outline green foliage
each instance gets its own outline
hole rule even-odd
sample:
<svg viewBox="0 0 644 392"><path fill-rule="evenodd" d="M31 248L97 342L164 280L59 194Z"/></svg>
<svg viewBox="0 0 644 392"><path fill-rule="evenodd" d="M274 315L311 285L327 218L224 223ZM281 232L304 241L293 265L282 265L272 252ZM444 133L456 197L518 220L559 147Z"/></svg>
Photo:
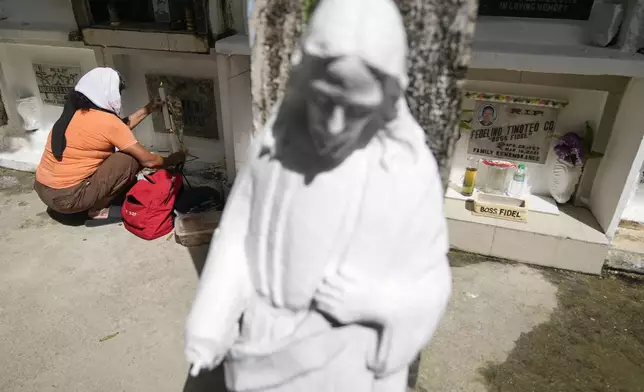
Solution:
<svg viewBox="0 0 644 392"><path fill-rule="evenodd" d="M307 24L319 0L302 0L302 7L304 15L304 23Z"/></svg>
<svg viewBox="0 0 644 392"><path fill-rule="evenodd" d="M472 120L471 116L464 116L465 118L469 117L469 119L465 119L461 118L459 122L460 128L462 129L471 130L472 128L471 124ZM461 115L465 114L472 113L475 111L471 109L461 109Z"/></svg>
<svg viewBox="0 0 644 392"><path fill-rule="evenodd" d="M586 160L596 158L600 158L604 156L604 154L597 152L592 151L592 147L594 140L595 133L591 125L587 122L585 123L586 131L583 140L586 157Z"/></svg>

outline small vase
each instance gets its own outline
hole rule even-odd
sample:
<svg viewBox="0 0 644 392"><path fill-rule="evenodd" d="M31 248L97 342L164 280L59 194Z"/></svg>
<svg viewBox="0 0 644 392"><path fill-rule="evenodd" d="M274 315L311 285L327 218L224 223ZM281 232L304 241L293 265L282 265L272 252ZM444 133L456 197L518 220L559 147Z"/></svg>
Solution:
<svg viewBox="0 0 644 392"><path fill-rule="evenodd" d="M549 186L550 194L559 204L563 204L569 201L572 196L579 181L582 171L582 166L576 166L557 158L550 177Z"/></svg>

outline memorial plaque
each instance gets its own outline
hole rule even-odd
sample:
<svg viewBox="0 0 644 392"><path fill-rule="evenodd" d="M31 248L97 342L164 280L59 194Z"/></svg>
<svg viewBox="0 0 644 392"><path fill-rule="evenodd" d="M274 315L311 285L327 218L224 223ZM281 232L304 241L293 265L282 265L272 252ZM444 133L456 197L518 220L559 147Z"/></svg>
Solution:
<svg viewBox="0 0 644 392"><path fill-rule="evenodd" d="M502 96L475 94L476 101L468 150L468 154L530 163L544 164L550 151L551 137L555 129L559 108L564 107L564 103L545 99Z"/></svg>
<svg viewBox="0 0 644 392"><path fill-rule="evenodd" d="M78 66L66 66L39 64L33 64L35 74L40 95L44 104L64 106L68 94L75 87L81 76L81 68Z"/></svg>
<svg viewBox="0 0 644 392"><path fill-rule="evenodd" d="M0 92L0 126L3 126L7 124L8 122L8 118L7 113L5 108L3 99L1 91Z"/></svg>
<svg viewBox="0 0 644 392"><path fill-rule="evenodd" d="M183 132L183 136L189 136L213 139L219 140L216 116L216 107L214 95L214 82L210 79L201 79L175 76L159 75L146 75L148 94L151 99L159 95L158 89L162 81L169 104L169 108L175 130L179 133ZM162 114L158 112L152 114L154 129L158 132L166 132Z"/></svg>
<svg viewBox="0 0 644 392"><path fill-rule="evenodd" d="M480 0L479 7L479 15L490 16L524 17L531 18L574 19L577 20L588 20L593 4L594 0Z"/></svg>

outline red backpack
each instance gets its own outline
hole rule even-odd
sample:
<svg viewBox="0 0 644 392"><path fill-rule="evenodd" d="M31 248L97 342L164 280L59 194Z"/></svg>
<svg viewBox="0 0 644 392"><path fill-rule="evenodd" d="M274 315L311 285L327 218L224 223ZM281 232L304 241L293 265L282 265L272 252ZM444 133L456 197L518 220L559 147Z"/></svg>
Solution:
<svg viewBox="0 0 644 392"><path fill-rule="evenodd" d="M128 192L121 211L125 228L132 233L141 238L148 240L156 239L171 232L173 228L173 219L172 214L175 200L182 186L182 178L180 174L173 174L165 170L159 170L149 176L145 176L145 180L139 180Z"/></svg>

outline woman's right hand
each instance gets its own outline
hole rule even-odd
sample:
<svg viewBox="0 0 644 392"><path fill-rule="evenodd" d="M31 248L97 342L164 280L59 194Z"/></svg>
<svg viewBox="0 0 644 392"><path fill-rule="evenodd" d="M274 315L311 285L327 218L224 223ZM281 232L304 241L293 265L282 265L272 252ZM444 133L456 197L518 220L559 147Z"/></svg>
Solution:
<svg viewBox="0 0 644 392"><path fill-rule="evenodd" d="M160 97L156 97L148 103L145 107L149 114L157 111L161 111L162 108L164 103L161 99Z"/></svg>
<svg viewBox="0 0 644 392"><path fill-rule="evenodd" d="M184 151L181 151L170 154L166 159L165 157L165 166L175 166L179 164L184 163L186 159L186 155Z"/></svg>

